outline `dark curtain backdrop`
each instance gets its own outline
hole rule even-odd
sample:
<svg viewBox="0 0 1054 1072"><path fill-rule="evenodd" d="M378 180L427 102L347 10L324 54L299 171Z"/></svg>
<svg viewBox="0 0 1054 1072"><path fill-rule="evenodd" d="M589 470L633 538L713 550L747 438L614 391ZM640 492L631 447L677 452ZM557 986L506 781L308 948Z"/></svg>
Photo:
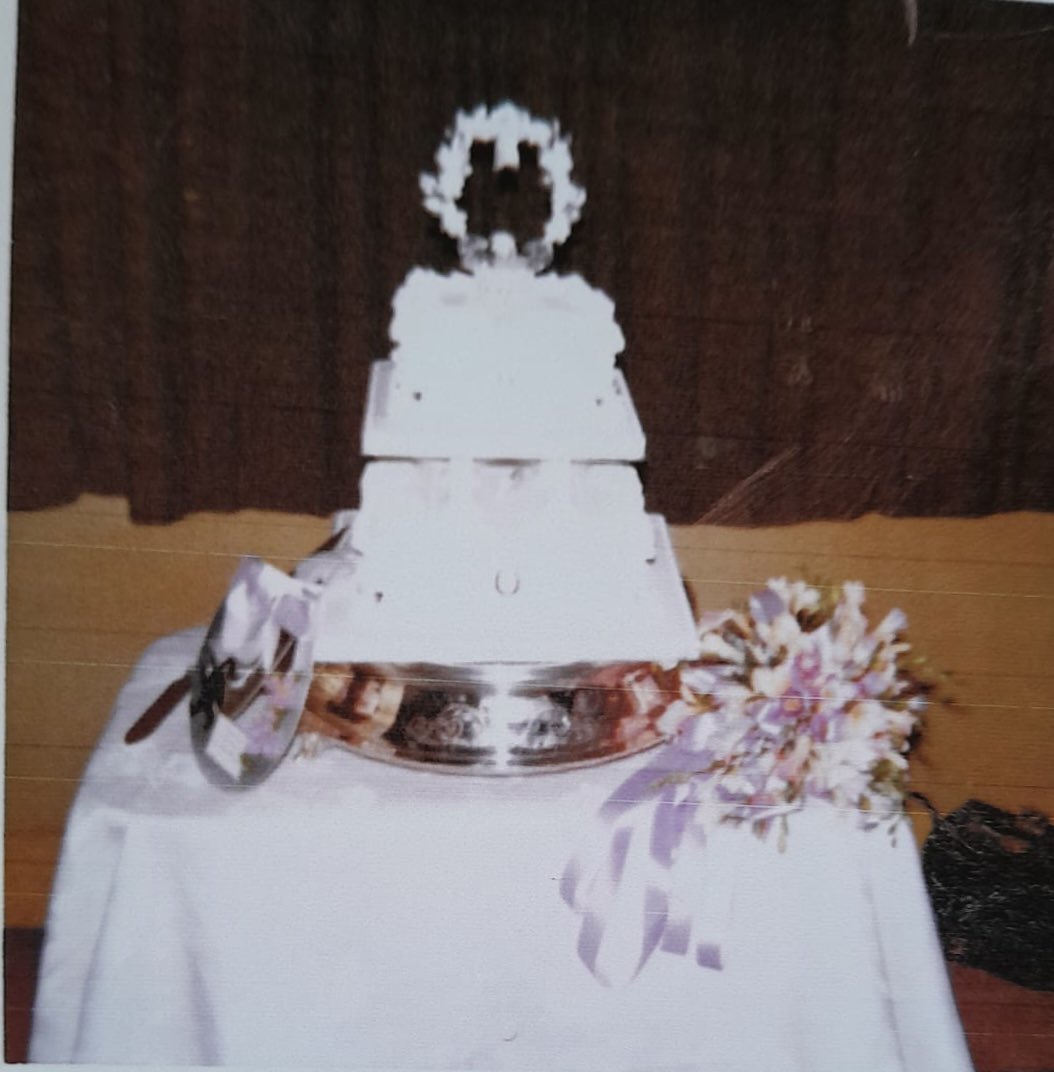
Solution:
<svg viewBox="0 0 1054 1072"><path fill-rule="evenodd" d="M421 208L417 183L456 108L510 98L571 131L578 178L589 192L584 216L558 263L611 293L628 342L623 364L649 439L648 504L676 521L763 524L862 514L935 515L1054 508L1054 274L1051 270L1054 134L1054 8L977 0L919 0L918 40L910 47L899 0L438 1L24 0L20 15L12 309L10 506L24 510L68 501L83 491L128 495L135 519L161 522L191 511L261 507L322 514L357 502L360 426L369 361L386 353L391 294L413 264L451 265L453 252ZM480 169L468 198L477 215L501 218L514 201Z"/></svg>

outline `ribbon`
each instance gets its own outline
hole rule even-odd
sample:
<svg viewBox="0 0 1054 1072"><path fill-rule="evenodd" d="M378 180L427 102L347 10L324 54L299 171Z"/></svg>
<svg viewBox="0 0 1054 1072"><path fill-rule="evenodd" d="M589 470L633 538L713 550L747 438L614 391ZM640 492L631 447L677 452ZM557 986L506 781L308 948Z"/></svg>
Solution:
<svg viewBox="0 0 1054 1072"><path fill-rule="evenodd" d="M244 557L241 562L207 639L206 643L216 665L229 659L240 669L258 667L271 668L281 633L301 641L309 638L314 628L315 609L322 587L299 580L254 557Z"/></svg>
<svg viewBox="0 0 1054 1072"><path fill-rule="evenodd" d="M271 669L281 654L277 650L282 633L300 642L309 638L314 629L315 609L321 586L292 578L257 558L245 557L241 561L223 603L214 618L205 642L207 664L215 667L225 662L235 668L234 676L241 684L258 664ZM128 730L123 740L130 745L149 737L193 688L195 672L189 671L180 678L170 683ZM210 703L222 703L222 686L219 694L208 698ZM337 543L344 533L343 527L330 540ZM201 687L210 688L207 675Z"/></svg>
<svg viewBox="0 0 1054 1072"><path fill-rule="evenodd" d="M580 852L569 863L563 875L560 890L563 900L582 917L577 953L589 971L604 985L618 985L634 980L656 950L682 956L693 952L697 965L720 970L721 966L720 946L693 937L693 912L677 888L686 839L699 849L706 843L703 828L694 821L701 801L698 783L684 775L698 768L691 754L667 745L658 759L628 777L601 806L596 820L600 828L592 842L596 847Z"/></svg>
<svg viewBox="0 0 1054 1072"><path fill-rule="evenodd" d="M294 737L310 683L311 654L322 585L292 577L254 557L244 557L241 562L204 641L195 675L190 713L193 743L208 777L220 785L256 785L270 775L286 753Z"/></svg>

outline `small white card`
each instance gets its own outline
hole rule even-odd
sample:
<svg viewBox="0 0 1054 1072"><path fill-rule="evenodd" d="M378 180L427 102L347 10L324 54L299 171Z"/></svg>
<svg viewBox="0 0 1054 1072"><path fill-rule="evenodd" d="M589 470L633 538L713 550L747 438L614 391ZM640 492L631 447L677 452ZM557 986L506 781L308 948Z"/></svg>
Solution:
<svg viewBox="0 0 1054 1072"><path fill-rule="evenodd" d="M233 779L240 780L243 773L242 758L248 743L246 735L228 716L217 713L205 750L206 755Z"/></svg>

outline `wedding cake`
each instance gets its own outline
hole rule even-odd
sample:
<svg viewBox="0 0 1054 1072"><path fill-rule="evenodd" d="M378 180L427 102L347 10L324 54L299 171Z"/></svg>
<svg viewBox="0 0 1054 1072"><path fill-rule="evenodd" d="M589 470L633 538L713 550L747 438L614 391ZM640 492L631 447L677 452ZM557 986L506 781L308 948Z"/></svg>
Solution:
<svg viewBox="0 0 1054 1072"><path fill-rule="evenodd" d="M676 661L695 654L696 630L662 517L646 514L640 480L632 463L644 457L644 438L625 381L614 363L624 344L610 298L577 275L541 274L578 215L585 195L570 179L570 149L557 128L509 105L460 115L437 157L438 175L421 177L426 204L461 247L462 271L448 275L415 267L394 297L391 358L374 363L363 433L364 468L359 511L339 517L346 534L332 555L354 563L354 569L334 571L324 593L314 655L318 661L459 664L553 664ZM472 237L457 202L471 167L469 149L475 141L495 143L495 167L517 167L521 142L537 147L541 174L552 194L553 212L542 237L520 252L510 234Z"/></svg>
<svg viewBox="0 0 1054 1072"><path fill-rule="evenodd" d="M449 274L414 267L394 297L390 357L372 364L363 432L364 468L358 509L338 513L330 546L302 562L291 578L255 559L244 563L210 630L194 678L191 730L208 776L238 786L262 780L277 766L299 729L302 742L331 738L377 759L485 774L572 767L647 748L662 739L663 669L698 654L697 632L663 517L647 513L636 463L644 457L644 436L616 358L625 345L610 298L578 276L549 272L554 246L567 238L586 196L571 179L571 150L558 128L508 104L459 115L437 155L437 174L421 176L426 207L458 243L462 269ZM542 235L519 249L510 234L471 235L459 204L476 141L494 143L495 168L518 168L520 144L534 145L553 208Z"/></svg>

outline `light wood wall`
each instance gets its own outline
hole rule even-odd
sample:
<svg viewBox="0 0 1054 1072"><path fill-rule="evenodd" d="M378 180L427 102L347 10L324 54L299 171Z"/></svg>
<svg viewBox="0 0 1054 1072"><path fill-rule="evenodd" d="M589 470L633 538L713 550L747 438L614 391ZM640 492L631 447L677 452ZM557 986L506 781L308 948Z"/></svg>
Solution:
<svg viewBox="0 0 1054 1072"><path fill-rule="evenodd" d="M915 784L945 809L974 795L1010 808L1026 805L1054 813L1051 762L1054 746L1054 515L1017 514L970 520L893 520L869 516L850 523L814 523L765 530L686 525L673 531L681 563L701 608L719 608L742 599L771 575L864 581L876 616L895 604L908 614L916 647L954 677L957 706L933 711L913 768ZM241 554L256 554L287 568L325 538L329 524L323 519L251 511L193 516L170 526L133 526L124 500L87 496L66 508L9 515L9 570L6 735L5 921L8 926L41 925L65 817L90 750L106 720L115 694L143 648L157 636L210 619Z"/></svg>

